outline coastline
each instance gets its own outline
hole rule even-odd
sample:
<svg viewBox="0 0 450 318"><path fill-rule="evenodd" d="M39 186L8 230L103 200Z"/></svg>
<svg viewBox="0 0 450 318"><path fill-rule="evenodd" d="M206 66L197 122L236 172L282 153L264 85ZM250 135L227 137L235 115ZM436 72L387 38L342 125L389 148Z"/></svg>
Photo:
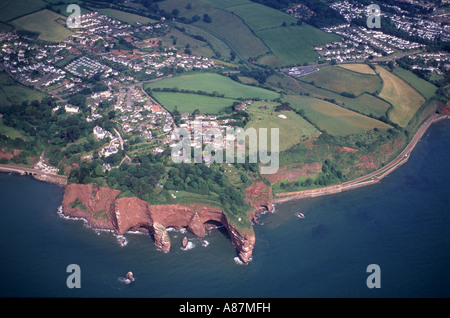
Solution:
<svg viewBox="0 0 450 318"><path fill-rule="evenodd" d="M0 164L0 172L10 173L14 173L22 175L27 175L31 176L36 179L41 181L56 184L61 186L66 187L68 178L67 176L43 172L37 169L18 166L4 164Z"/></svg>
<svg viewBox="0 0 450 318"><path fill-rule="evenodd" d="M379 183L384 178L409 160L410 154L420 140L431 125L435 123L446 119L450 119L450 115L440 115L436 113L428 118L420 127L409 143L396 158L381 168L361 177L335 185L320 188L291 192L277 193L272 201L273 204L281 203L299 199L315 197L333 194ZM17 166L0 164L0 172L11 173L17 173L21 175L30 175L34 178L41 181L55 184L66 187L68 176L45 173L36 169ZM257 218L257 213L255 213L254 218Z"/></svg>
<svg viewBox="0 0 450 318"><path fill-rule="evenodd" d="M439 116L436 112L428 118L420 127L409 143L394 160L385 165L385 166L359 178L336 185L329 186L316 189L305 190L292 192L279 193L275 195L276 199L272 200L275 205L276 204L306 198L318 197L338 193L355 189L362 187L380 183L381 180L408 161L412 151L431 125L437 122L450 118L450 115L445 115L438 117Z"/></svg>

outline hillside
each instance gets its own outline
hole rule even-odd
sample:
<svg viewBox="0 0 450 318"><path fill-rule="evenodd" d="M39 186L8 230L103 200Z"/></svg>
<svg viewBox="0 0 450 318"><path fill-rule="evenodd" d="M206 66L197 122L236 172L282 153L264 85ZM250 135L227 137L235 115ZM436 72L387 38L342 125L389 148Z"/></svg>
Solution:
<svg viewBox="0 0 450 318"><path fill-rule="evenodd" d="M340 37L323 31L305 23L297 26L297 19L281 11L247 0L237 0L224 2L217 0L167 0L160 4L161 8L169 12L177 11L177 18L191 19L195 16L199 17L193 25L211 34L227 44L231 51L242 59L246 60L250 58L258 60L258 63L274 66L279 66L293 64L298 64L316 61L318 56L312 47L334 41L340 41ZM202 18L205 13L209 16L208 23Z"/></svg>

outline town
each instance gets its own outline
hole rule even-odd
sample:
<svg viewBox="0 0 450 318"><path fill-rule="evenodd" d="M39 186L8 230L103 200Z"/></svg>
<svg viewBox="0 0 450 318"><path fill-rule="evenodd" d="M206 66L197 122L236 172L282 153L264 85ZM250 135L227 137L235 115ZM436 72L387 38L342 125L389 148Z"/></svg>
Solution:
<svg viewBox="0 0 450 318"><path fill-rule="evenodd" d="M151 23L131 25L94 11L81 15L80 23L70 36L57 43L37 40L32 34L5 31L0 33L0 66L17 82L50 95L57 101L52 113L58 116L69 114L80 115L86 122L95 124L92 133L96 141L104 143L95 151L99 158L117 158L116 163L131 159L124 151L124 144L127 145L127 154L134 155L144 152L161 153L177 144L177 137L173 133L176 128L184 128L194 135L198 132L202 139L192 139L191 146L197 149L210 145L215 150L230 148L230 144L225 140L219 144L213 142L207 132L218 128L224 136L226 129L232 126L234 120L214 115L179 113L179 121L144 89L144 84L161 80L186 71L219 69L224 67L211 58L192 54L188 47L181 48L167 42L163 43L163 39L171 28L164 17ZM380 29L351 24L354 19L366 19L369 13L362 4L345 0L330 4L331 8L343 15L347 23L335 26L322 28L325 32L338 34L343 40L312 47L318 55L318 64L328 63L332 64L386 58L395 59L398 52L410 58L411 69L440 74L449 68L449 53L424 53L424 44L383 33ZM449 39L448 25L423 16L412 17L399 7L383 5L380 16L390 19L397 27L412 36L433 40L439 37L444 40ZM314 13L304 4L295 4L286 9L287 13L297 18L310 18ZM317 65L307 65L303 67L293 67L286 69L288 74L296 77L319 71ZM253 100L248 100L234 106L234 110L244 110ZM57 172L57 168L42 164L38 167ZM115 126L105 125L103 120L110 120ZM102 168L110 171L111 165L105 163ZM433 6L425 8L433 11ZM92 159L92 155L83 158Z"/></svg>
<svg viewBox="0 0 450 318"><path fill-rule="evenodd" d="M0 66L14 79L20 83L49 94L57 99L57 106L52 109L56 115L71 114L82 114L87 122L94 122L108 113L111 119L121 131L109 131L97 125L93 130L93 134L97 140L106 140L105 144L98 152L99 156L105 158L117 153L123 148L123 142L140 140L155 153L161 153L171 140L170 134L174 127L174 117L161 105L147 94L143 88L143 83L169 77L177 69L185 70L208 69L216 67L213 60L202 56L196 56L175 48L161 46L160 37L168 31L168 25L164 23L164 18L153 24L133 26L95 12L82 14L80 26L73 35L57 44L37 41L28 35L19 35L13 32L0 32ZM40 163L36 168L57 172L57 168ZM182 115L183 122L188 123L188 113ZM79 98L87 90L92 91L87 97ZM105 169L111 169L109 165L104 165ZM124 140L120 141L122 133Z"/></svg>

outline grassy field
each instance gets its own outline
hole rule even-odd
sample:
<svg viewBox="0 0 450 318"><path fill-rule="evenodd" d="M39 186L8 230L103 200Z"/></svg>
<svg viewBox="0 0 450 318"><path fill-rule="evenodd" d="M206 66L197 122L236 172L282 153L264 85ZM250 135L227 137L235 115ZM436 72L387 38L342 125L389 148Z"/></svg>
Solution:
<svg viewBox="0 0 450 318"><path fill-rule="evenodd" d="M245 129L252 127L259 131L258 128L267 128L268 132L268 147L270 150L271 128L279 128L279 150L283 151L290 148L301 141L314 136L318 136L320 132L303 118L294 112L293 111L275 112L274 107L280 103L272 102L268 103L264 102L255 102L248 106L246 111L251 115L251 119L247 124ZM282 115L286 117L285 119L277 116Z"/></svg>
<svg viewBox="0 0 450 318"><path fill-rule="evenodd" d="M250 0L229 0L225 1L217 0L201 0L211 5L222 9L226 9L231 7L240 5L245 4L249 4L254 3Z"/></svg>
<svg viewBox="0 0 450 318"><path fill-rule="evenodd" d="M99 9L98 12L107 16L127 23L131 25L137 25L136 22L141 22L139 23L145 24L157 22L157 21L146 17L126 12L118 10L108 8L106 9Z"/></svg>
<svg viewBox="0 0 450 318"><path fill-rule="evenodd" d="M175 28L172 28L165 36L161 38L161 40L164 46L174 46L180 49L186 47L188 44L193 55L205 56L210 58L216 54L207 43L196 39L182 32ZM176 45L173 44L174 38L176 39Z"/></svg>
<svg viewBox="0 0 450 318"><path fill-rule="evenodd" d="M57 19L62 19L65 21L67 18L52 11L46 9L25 16L14 20L10 23L19 29L23 29L29 31L37 32L40 34L38 38L41 40L48 41L59 42L72 35L74 33L62 25L56 22Z"/></svg>
<svg viewBox="0 0 450 318"><path fill-rule="evenodd" d="M0 21L7 22L5 21L10 21L16 18L27 14L33 12L38 11L44 8L48 4L41 0L2 0L0 3Z"/></svg>
<svg viewBox="0 0 450 318"><path fill-rule="evenodd" d="M178 9L178 16L190 19L196 14L201 19L191 24L209 33L228 45L231 51L235 52L238 57L245 60L249 58L258 58L258 62L273 66L279 66L291 64L299 64L316 61L319 55L313 50L313 46L341 40L339 36L325 32L305 23L300 26L296 25L296 19L278 10L247 0L220 1L216 0L167 0L158 4L161 8L170 12ZM202 17L206 12L211 18L210 23L204 22ZM285 23L285 27L281 26Z"/></svg>
<svg viewBox="0 0 450 318"><path fill-rule="evenodd" d="M227 77L213 73L196 73L192 74L181 75L155 82L144 84L144 88L148 87L153 88L172 88L176 87L180 89L199 91L200 90L209 93L217 92L224 95L229 98L243 98L247 99L255 97L262 99L275 99L279 97L278 93L272 91L257 87L245 85L234 81Z"/></svg>
<svg viewBox="0 0 450 318"><path fill-rule="evenodd" d="M29 139L34 137L28 137L24 131L16 129L15 128L4 125L3 120L4 119L0 119L0 134L3 134L13 139L18 138L20 138L26 141L31 140Z"/></svg>
<svg viewBox="0 0 450 318"><path fill-rule="evenodd" d="M306 82L303 82L286 75L277 75L273 76L268 79L268 83L274 87L280 87L288 94L308 93L310 96L322 99L326 98L329 99L334 99L336 103L346 108L368 115L373 115L377 117L387 116L386 112L391 106L389 103L371 94L363 94L355 98L347 97L331 91L317 87Z"/></svg>
<svg viewBox="0 0 450 318"><path fill-rule="evenodd" d="M303 110L308 118L318 126L322 130L326 130L329 134L337 136L344 136L352 134L360 134L372 129L377 128L386 129L392 127L384 123L349 110L328 102L305 96L296 96L288 95L282 100L289 102L293 108Z"/></svg>
<svg viewBox="0 0 450 318"><path fill-rule="evenodd" d="M389 113L389 118L394 122L405 128L408 123L423 103L425 102L425 98L406 82L400 78L391 73L383 67L377 66L376 70L383 80L383 87L379 95L379 96L392 104L393 106Z"/></svg>
<svg viewBox="0 0 450 318"><path fill-rule="evenodd" d="M225 10L218 8L200 0L168 0L158 4L160 8L170 12L175 9L179 10L178 17L184 17L191 19L194 15L198 15L201 19L193 23L192 25L209 33L228 45L229 49L235 52L241 59L246 59L264 54L270 51L263 41L253 34L251 29L236 15ZM212 18L210 23L204 22L202 18L206 12ZM190 9L185 8L190 4ZM228 54L223 56L228 56Z"/></svg>
<svg viewBox="0 0 450 318"><path fill-rule="evenodd" d="M164 92L153 92L152 95L160 104L164 106L167 110L172 111L177 107L180 113L186 112L191 113L197 108L201 113L206 114L217 114L219 111L228 106L231 106L236 100L228 98L213 97L195 94L178 93Z"/></svg>
<svg viewBox="0 0 450 318"><path fill-rule="evenodd" d="M7 73L0 68L0 105L5 105L18 104L24 101L33 100L40 100L46 96L45 94L36 90L31 89L27 87L17 83L11 79Z"/></svg>
<svg viewBox="0 0 450 318"><path fill-rule="evenodd" d="M244 20L247 25L254 31L264 30L263 29L280 27L285 22L289 25L292 23L296 24L297 19L285 13L267 6L252 2L249 3L228 7L224 9L235 14ZM219 0L214 1L219 3Z"/></svg>
<svg viewBox="0 0 450 318"><path fill-rule="evenodd" d="M298 64L306 62L312 62L316 61L318 56L312 47L335 41L339 41L341 38L337 35L326 33L305 23L300 26L295 25L291 26L281 27L256 31L256 35L260 37L276 56L286 64Z"/></svg>
<svg viewBox="0 0 450 318"><path fill-rule="evenodd" d="M380 89L382 83L380 78L376 75L363 74L348 70L335 66L325 66L318 71L302 77L302 80L309 82L313 81L316 86L328 89L338 93L346 92L358 96L364 93L374 93Z"/></svg>
<svg viewBox="0 0 450 318"><path fill-rule="evenodd" d="M211 16L212 22L210 23L206 23L201 20L194 23L194 25L205 30L226 43L227 43L231 50L235 52L241 59L247 59L250 57L254 57L268 53L270 50L259 37L255 36L251 29L248 28L239 17L229 12L219 9L214 9L207 13Z"/></svg>
<svg viewBox="0 0 450 318"><path fill-rule="evenodd" d="M429 82L419 77L413 73L409 71L399 67L398 67L394 69L394 74L401 78L413 87L427 99L428 99L434 96L436 92L437 88L436 86Z"/></svg>
<svg viewBox="0 0 450 318"><path fill-rule="evenodd" d="M366 64L340 64L339 67L356 72L358 72L364 74L376 75L375 71L370 67Z"/></svg>
<svg viewBox="0 0 450 318"><path fill-rule="evenodd" d="M186 30L185 32L190 35L198 35L204 37L208 41L209 45L204 43L203 45L210 46L213 51L214 51L214 55L219 54L223 59L230 57L230 49L228 45L224 42L206 31L193 25L183 24L176 22L175 23L178 27L182 27ZM202 54L202 53L198 51L199 49L196 44L192 45L190 43L193 54L198 54L202 56L207 56ZM203 48L207 49L207 47L201 45L200 51ZM199 41L191 38L198 43Z"/></svg>

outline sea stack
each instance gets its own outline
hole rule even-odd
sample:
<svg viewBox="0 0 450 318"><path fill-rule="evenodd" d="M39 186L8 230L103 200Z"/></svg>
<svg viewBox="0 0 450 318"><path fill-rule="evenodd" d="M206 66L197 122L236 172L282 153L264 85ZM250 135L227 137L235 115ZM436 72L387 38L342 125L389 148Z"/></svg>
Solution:
<svg viewBox="0 0 450 318"><path fill-rule="evenodd" d="M185 248L187 247L188 241L187 237L184 237L182 241L182 247Z"/></svg>

